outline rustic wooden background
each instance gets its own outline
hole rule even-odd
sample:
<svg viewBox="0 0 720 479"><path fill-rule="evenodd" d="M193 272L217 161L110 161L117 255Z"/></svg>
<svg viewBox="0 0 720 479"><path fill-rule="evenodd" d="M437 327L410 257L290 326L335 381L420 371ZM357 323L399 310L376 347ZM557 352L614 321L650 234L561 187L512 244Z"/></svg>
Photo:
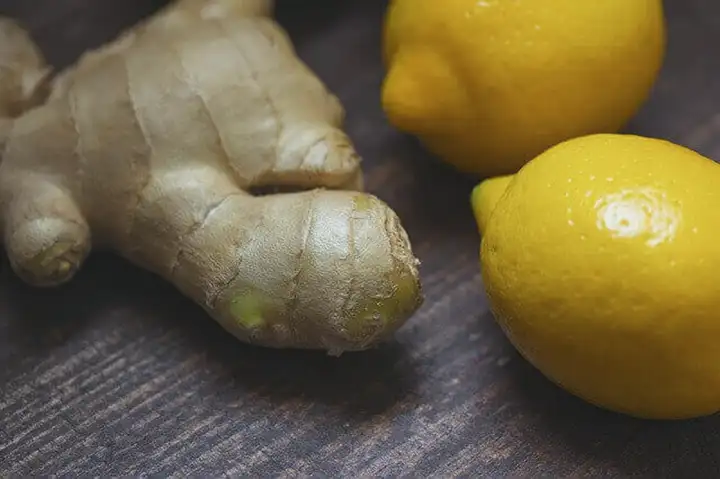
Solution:
<svg viewBox="0 0 720 479"><path fill-rule="evenodd" d="M720 422L716 418L674 423L644 422L605 412L574 399L546 381L512 350L488 313L477 266L478 239L466 199L476 179L461 177L426 154L415 142L387 125L377 102L382 73L379 57L380 24L386 2L377 0L280 0L278 15L293 37L302 56L339 95L348 109L347 129L366 159L369 188L389 202L401 215L421 259L427 303L394 340L376 351L331 358L316 353L271 351L240 345L168 285L110 256L94 256L74 283L57 290L34 290L21 285L5 267L0 276L0 476L194 475L444 477L716 477L720 472ZM714 0L667 0L670 40L667 63L653 97L629 128L635 132L668 138L720 159L720 5ZM159 0L0 0L0 12L25 20L50 60L59 67L73 60L84 49L111 39L118 31L164 3Z"/></svg>

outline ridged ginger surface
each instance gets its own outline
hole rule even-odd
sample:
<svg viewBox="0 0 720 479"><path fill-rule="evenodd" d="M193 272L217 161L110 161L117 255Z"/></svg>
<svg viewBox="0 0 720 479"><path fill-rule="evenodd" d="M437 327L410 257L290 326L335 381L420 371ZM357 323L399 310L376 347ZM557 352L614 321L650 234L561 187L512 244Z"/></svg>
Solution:
<svg viewBox="0 0 720 479"><path fill-rule="evenodd" d="M93 247L107 249L166 279L202 307L227 330L243 341L268 347L324 349L332 353L365 349L390 336L423 302L417 266L407 235L394 211L376 197L363 192L360 159L342 128L344 112L339 101L297 56L287 33L272 19L272 2L257 0L180 0L132 29L110 44L86 54L72 67L49 80L43 60L26 33L13 22L4 21L0 38L13 38L1 46L0 71L0 221L5 247L14 271L28 283L40 286L60 285L73 277ZM268 186L294 188L300 192L254 195L250 192Z"/></svg>

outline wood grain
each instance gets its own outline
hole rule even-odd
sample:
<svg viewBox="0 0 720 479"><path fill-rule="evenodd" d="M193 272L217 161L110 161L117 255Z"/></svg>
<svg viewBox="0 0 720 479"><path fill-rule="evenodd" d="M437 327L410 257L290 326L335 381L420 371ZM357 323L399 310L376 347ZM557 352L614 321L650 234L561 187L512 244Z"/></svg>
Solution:
<svg viewBox="0 0 720 479"><path fill-rule="evenodd" d="M678 423L655 423L633 420L590 407L550 384L514 353L488 313L476 260L479 241L466 199L476 179L460 176L430 157L415 141L389 127L378 105L378 94L383 72L380 61L380 25L386 2L375 0L281 2L278 11L303 57L341 98L348 110L347 128L365 159L369 188L399 212L420 255L427 302L397 338L375 351L332 358L315 353L270 351L239 344L167 284L110 256L94 256L74 282L58 290L35 290L22 285L5 266L0 277L0 474L4 476L185 476L358 477L713 477L720 474L720 423L716 418ZM720 5L712 0L668 0L670 31L669 59L652 99L633 122L631 131L668 138L720 159L720 59L714 46L720 44ZM63 66L86 48L98 45L162 4L162 0L0 0L0 12L25 20L53 64Z"/></svg>

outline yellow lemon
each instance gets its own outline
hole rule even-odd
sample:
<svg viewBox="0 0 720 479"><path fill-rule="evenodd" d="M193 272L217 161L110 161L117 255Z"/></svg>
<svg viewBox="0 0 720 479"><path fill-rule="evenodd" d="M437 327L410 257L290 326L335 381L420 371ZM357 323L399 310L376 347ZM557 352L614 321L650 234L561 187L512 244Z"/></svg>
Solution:
<svg viewBox="0 0 720 479"><path fill-rule="evenodd" d="M493 211L494 207L506 190L514 175L506 175L487 179L474 188L472 193L471 200L472 209L477 221L479 233L482 234L489 220L490 214Z"/></svg>
<svg viewBox="0 0 720 479"><path fill-rule="evenodd" d="M402 131L415 135L432 151L461 170L486 176L515 173L522 165L546 149L564 140L594 133L614 133L624 126L648 97L662 64L665 47L665 26L661 0L392 0L386 14L383 45L387 73L383 84L382 103L390 122Z"/></svg>
<svg viewBox="0 0 720 479"><path fill-rule="evenodd" d="M640 417L672 419L700 416L720 411L720 193L720 165L688 149L662 140L616 134L596 134L569 140L551 148L528 163L506 183L506 191L492 194L475 192L476 212L483 234L480 254L484 283L495 317L515 347L547 377L571 392L598 406Z"/></svg>

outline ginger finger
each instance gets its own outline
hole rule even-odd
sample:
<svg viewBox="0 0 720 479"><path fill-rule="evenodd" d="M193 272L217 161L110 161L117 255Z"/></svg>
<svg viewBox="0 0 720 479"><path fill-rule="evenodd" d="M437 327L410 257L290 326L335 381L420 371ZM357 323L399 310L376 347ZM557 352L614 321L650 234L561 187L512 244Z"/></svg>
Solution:
<svg viewBox="0 0 720 479"><path fill-rule="evenodd" d="M90 235L89 228L72 196L61 182L52 181L38 170L30 171L19 168L0 178L0 190L10 191L2 185L12 185L13 195L5 195L2 221L3 239L12 267L27 283L39 286L57 285L66 282L74 275L90 250ZM21 128L16 131L13 118L44 101L49 92L50 69L28 34L17 22L0 17L0 158L5 150L7 139L12 135L21 136L25 133Z"/></svg>
<svg viewBox="0 0 720 479"><path fill-rule="evenodd" d="M74 150L77 143L75 125L62 109L51 109L41 106L27 112L14 120L3 154L3 160L0 166L0 206L2 233L10 262L17 274L28 283L37 286L52 286L62 284L73 277L91 249L90 230L77 195L77 187L80 179L64 172L77 170L76 161L65 153ZM43 138L54 138L53 142L47 143ZM38 137L38 125L44 125Z"/></svg>
<svg viewBox="0 0 720 479"><path fill-rule="evenodd" d="M410 255L407 237L390 209L376 198L349 192L330 192L318 190L302 193L254 197L234 187L229 177L215 169L196 166L185 171L175 170L152 180L138 204L132 233L124 239L117 238L109 245L131 261L162 276L199 304L227 330L241 340L270 347L322 348L332 353L366 348L391 334L418 305L418 277L415 260Z"/></svg>
<svg viewBox="0 0 720 479"><path fill-rule="evenodd" d="M16 186L18 193L8 205L4 228L6 233L4 241L12 268L27 283L36 286L54 286L64 283L73 277L90 251L90 232L87 223L71 195L56 184L45 179L27 177Z"/></svg>
<svg viewBox="0 0 720 479"><path fill-rule="evenodd" d="M10 118L15 117L29 108L41 104L48 92L48 81L50 70L46 65L43 57L32 41L28 33L15 21L0 17L0 117Z"/></svg>
<svg viewBox="0 0 720 479"><path fill-rule="evenodd" d="M164 38L169 51L177 54L188 75L188 81L201 92L223 91L229 96L233 90L246 98L245 109L229 108L224 95L203 98L207 108L217 124L233 168L243 175L242 184L255 186L338 187L345 184L359 185L360 160L349 139L341 129L345 111L340 103L297 57L293 45L285 32L268 18L241 18L248 13L270 12L272 2L252 0L187 0L173 5L165 16L150 20L146 27L153 41ZM229 72L243 73L242 81L227 82L234 78ZM258 122L251 112L258 112L267 122ZM259 149L259 145L274 145L272 149ZM194 37L187 37L187 29L193 29Z"/></svg>
<svg viewBox="0 0 720 479"><path fill-rule="evenodd" d="M280 347L290 344L302 347L327 349L332 355L349 350L363 350L390 336L420 304L417 262L411 254L408 238L391 209L374 197L350 192L313 191L256 198L239 195L229 197L205 223L204 227L196 229L186 240L188 254L181 254L175 273L178 284L184 278L199 278L197 265L216 264L237 264L235 274L227 280L204 287L202 291L213 292L205 306L224 327L243 340L267 346ZM254 222L251 237L247 238L241 254L233 257L227 247L212 250L215 229L220 228L238 238L243 238L243 223L226 222L223 218L247 209L260 211Z"/></svg>
<svg viewBox="0 0 720 479"><path fill-rule="evenodd" d="M360 169L360 159L346 134L340 129L344 113L339 101L325 87L296 57L285 34L269 19L226 18L209 21L193 29L195 35L191 38L184 33L165 36L168 48L176 53L186 72L188 84L198 91L218 131L230 164L243 186L291 185L306 188L315 186L338 187L357 176ZM227 97L243 98L242 109L238 103L228 104ZM160 72L158 67L158 75L166 75L168 70ZM224 92L220 96L211 92Z"/></svg>

